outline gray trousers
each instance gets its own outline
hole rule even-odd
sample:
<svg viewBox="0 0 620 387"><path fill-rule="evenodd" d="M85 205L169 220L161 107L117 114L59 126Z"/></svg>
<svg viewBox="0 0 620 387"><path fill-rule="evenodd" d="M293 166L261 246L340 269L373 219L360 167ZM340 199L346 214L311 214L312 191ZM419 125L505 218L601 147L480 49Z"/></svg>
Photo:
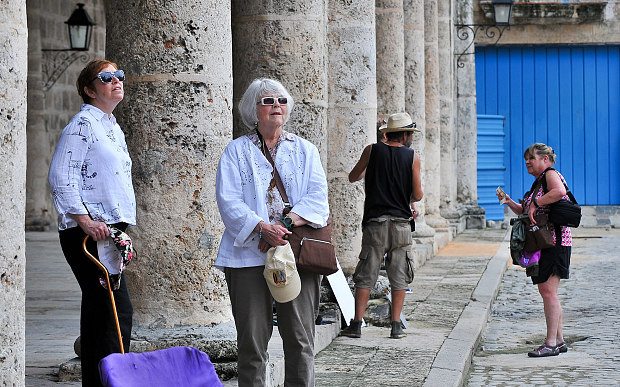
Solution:
<svg viewBox="0 0 620 387"><path fill-rule="evenodd" d="M267 348L273 329L273 299L263 276L264 266L241 268L225 268L225 275L237 331L239 386L265 386L266 368L268 359ZM297 298L287 303L276 303L278 329L282 338L285 357L285 386L314 386L314 347L315 319L318 314L319 298L319 275L300 272L301 284L301 292Z"/></svg>

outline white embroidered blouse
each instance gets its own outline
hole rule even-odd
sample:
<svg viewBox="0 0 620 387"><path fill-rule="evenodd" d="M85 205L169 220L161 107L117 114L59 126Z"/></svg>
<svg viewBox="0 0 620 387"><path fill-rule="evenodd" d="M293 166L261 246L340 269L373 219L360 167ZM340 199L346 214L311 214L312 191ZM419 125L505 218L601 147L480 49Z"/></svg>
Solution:
<svg viewBox="0 0 620 387"><path fill-rule="evenodd" d="M264 265L266 255L258 250L259 235L252 230L262 220L270 224L267 202L267 198L273 167L248 135L233 140L225 149L218 165L216 181L216 197L220 214L226 227L221 240L215 266L221 269L225 267L239 268ZM326 225L329 214L327 183L317 148L308 141L288 132L285 140L279 143L274 162L279 173L294 213L309 221L311 227L322 227Z"/></svg>
<svg viewBox="0 0 620 387"><path fill-rule="evenodd" d="M92 105L82 104L80 112L74 116L61 133L51 164L48 178L55 206L58 212L58 229L62 230L78 226L68 214L90 214L93 219L110 224L124 222L134 226L136 222L136 205L131 172L132 162L129 156L124 135L113 114L109 119L107 114Z"/></svg>

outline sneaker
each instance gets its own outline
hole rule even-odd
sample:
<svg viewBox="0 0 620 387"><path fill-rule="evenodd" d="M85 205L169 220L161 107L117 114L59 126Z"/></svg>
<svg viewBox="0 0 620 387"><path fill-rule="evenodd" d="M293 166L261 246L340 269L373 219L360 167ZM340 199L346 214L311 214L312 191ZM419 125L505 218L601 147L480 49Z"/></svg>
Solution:
<svg viewBox="0 0 620 387"><path fill-rule="evenodd" d="M392 321L391 326L391 331L390 338L397 339L399 339L407 336L402 327L401 321Z"/></svg>
<svg viewBox="0 0 620 387"><path fill-rule="evenodd" d="M556 346L556 347L559 353L566 353L568 349L567 348L567 343L564 341L563 341Z"/></svg>
<svg viewBox="0 0 620 387"><path fill-rule="evenodd" d="M361 336L361 327L362 321L360 320L357 321L352 319L349 324L345 329L341 330L340 335L343 336L354 338L360 338Z"/></svg>
<svg viewBox="0 0 620 387"><path fill-rule="evenodd" d="M558 346L551 346L546 343L543 343L540 347L535 350L528 353L529 358L530 357L542 357L555 356L559 355L559 351Z"/></svg>

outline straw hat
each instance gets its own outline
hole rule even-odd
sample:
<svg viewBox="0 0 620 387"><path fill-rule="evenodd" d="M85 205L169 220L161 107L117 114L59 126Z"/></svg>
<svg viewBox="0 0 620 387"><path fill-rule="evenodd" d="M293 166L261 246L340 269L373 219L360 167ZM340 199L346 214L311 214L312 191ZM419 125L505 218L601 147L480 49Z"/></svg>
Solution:
<svg viewBox="0 0 620 387"><path fill-rule="evenodd" d="M382 125L379 129L382 133L396 132L403 131L413 131L420 132L416 128L416 124L412 120L408 113L395 113L390 116L386 125Z"/></svg>
<svg viewBox="0 0 620 387"><path fill-rule="evenodd" d="M280 303L285 303L293 300L299 295L301 288L301 281L296 267L294 254L289 243L287 244L270 248L267 253L265 264L265 268L263 273L270 291L274 299Z"/></svg>

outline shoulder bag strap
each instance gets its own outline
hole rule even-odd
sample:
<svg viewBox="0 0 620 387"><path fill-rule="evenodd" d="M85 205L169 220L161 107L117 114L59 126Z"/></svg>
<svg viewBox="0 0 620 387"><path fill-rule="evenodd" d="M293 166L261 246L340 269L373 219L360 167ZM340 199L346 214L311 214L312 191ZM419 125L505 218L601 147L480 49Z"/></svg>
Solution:
<svg viewBox="0 0 620 387"><path fill-rule="evenodd" d="M271 164L273 168L273 178L275 181L276 186L284 202L285 207L291 207L289 200L278 172L269 150L268 150L263 138L259 131L257 130L258 136L261 143L261 150L263 154Z"/></svg>
<svg viewBox="0 0 620 387"><path fill-rule="evenodd" d="M569 198L574 204L578 204L578 203L574 197L574 196L567 185L563 179L561 179L563 184L565 187L566 193ZM541 181L544 193L548 192L547 188L546 179L547 178L541 178ZM547 171L551 170L555 170L554 168L550 167L543 172L543 177L544 177Z"/></svg>

